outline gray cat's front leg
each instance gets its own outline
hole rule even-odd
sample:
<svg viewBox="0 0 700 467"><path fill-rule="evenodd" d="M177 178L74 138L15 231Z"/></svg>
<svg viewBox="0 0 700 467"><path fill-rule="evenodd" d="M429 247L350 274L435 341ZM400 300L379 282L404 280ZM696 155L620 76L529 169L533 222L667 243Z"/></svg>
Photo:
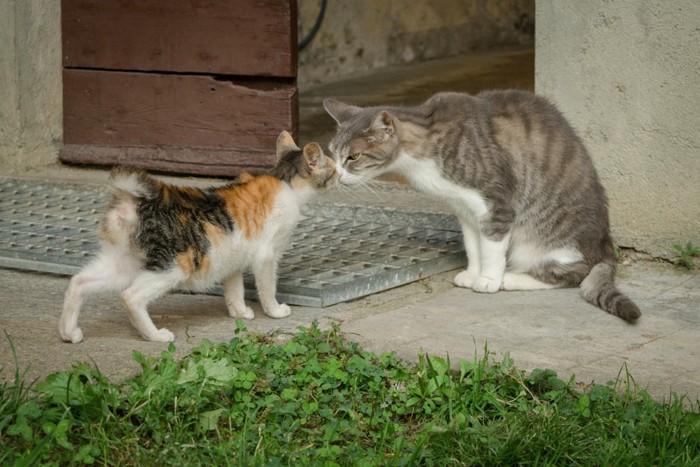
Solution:
<svg viewBox="0 0 700 467"><path fill-rule="evenodd" d="M285 304L280 304L276 299L276 260L273 258L265 258L255 264L253 268L259 299L265 314L273 318L283 318L291 315L291 310L289 306Z"/></svg>
<svg viewBox="0 0 700 467"><path fill-rule="evenodd" d="M506 256L510 239L510 235L506 235L504 238L498 241L491 240L484 236L480 238L482 272L479 277L472 286L473 291L487 293L496 293L501 287L505 271L506 263Z"/></svg>
<svg viewBox="0 0 700 467"><path fill-rule="evenodd" d="M471 288L480 275L481 271L480 234L473 221L463 216L458 216L462 230L465 249L467 254L468 262L467 270L462 271L454 278L454 282L458 287Z"/></svg>

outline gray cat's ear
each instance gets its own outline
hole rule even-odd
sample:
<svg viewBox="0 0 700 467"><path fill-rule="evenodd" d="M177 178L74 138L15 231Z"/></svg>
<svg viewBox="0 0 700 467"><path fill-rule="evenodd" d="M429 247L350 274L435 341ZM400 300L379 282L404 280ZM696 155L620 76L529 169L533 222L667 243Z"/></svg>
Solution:
<svg viewBox="0 0 700 467"><path fill-rule="evenodd" d="M395 130L393 117L389 112L385 111L381 111L375 116L369 129L373 133L377 133L384 134L387 136L391 136Z"/></svg>
<svg viewBox="0 0 700 467"><path fill-rule="evenodd" d="M319 144L314 142L308 144L304 146L303 153L306 162L310 169L314 170L324 167L326 161L322 150Z"/></svg>
<svg viewBox="0 0 700 467"><path fill-rule="evenodd" d="M353 117L355 115L363 109L356 106L346 104L331 98L327 98L323 100L323 105L328 114L335 119L338 124L342 123Z"/></svg>
<svg viewBox="0 0 700 467"><path fill-rule="evenodd" d="M286 131L282 131L278 137L276 145L276 153L278 161L284 154L293 151L298 151L299 149L290 133Z"/></svg>

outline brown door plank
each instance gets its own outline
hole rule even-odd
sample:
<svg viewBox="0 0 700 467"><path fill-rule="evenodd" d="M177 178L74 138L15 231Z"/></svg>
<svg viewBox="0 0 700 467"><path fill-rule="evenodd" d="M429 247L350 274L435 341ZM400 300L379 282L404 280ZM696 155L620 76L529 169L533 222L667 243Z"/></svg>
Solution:
<svg viewBox="0 0 700 467"><path fill-rule="evenodd" d="M297 25L295 0L211 0L203 1L181 0L62 0L63 66L70 68L89 68L123 70L187 72L231 75L295 77L297 72Z"/></svg>
<svg viewBox="0 0 700 467"><path fill-rule="evenodd" d="M233 175L246 166L254 171L273 165L276 138L282 129L298 133L298 98L296 86L289 80L220 80L207 76L116 72L64 69L64 147L60 156L61 161L97 164L129 163L154 169L212 175ZM147 160L157 164L147 165Z"/></svg>
<svg viewBox="0 0 700 467"><path fill-rule="evenodd" d="M243 172L254 173L262 173L269 169L275 162L276 158L273 149L259 150L240 148L234 148L223 150L188 148L126 147L103 146L90 144L65 144L60 151L60 158L62 162L77 164L98 165L127 165L153 171L221 177L233 177L239 175Z"/></svg>

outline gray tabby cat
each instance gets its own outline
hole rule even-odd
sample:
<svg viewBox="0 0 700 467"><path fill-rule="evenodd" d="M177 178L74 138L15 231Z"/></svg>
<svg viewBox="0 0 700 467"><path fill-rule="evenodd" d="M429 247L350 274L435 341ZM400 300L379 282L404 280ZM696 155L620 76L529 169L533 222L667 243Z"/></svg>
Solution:
<svg viewBox="0 0 700 467"><path fill-rule="evenodd" d="M585 300L628 321L635 321L641 314L639 308L614 286L615 258L610 234L606 195L583 143L559 111L545 99L525 91L506 90L483 92L474 96L458 93L439 93L416 107L357 107L329 99L324 100L324 108L338 122L338 130L329 147L338 165L341 184L360 183L386 172L402 174L417 189L447 202L455 212L463 231L469 266L454 278L455 285L479 292L493 293L499 290L530 290L580 286Z"/></svg>

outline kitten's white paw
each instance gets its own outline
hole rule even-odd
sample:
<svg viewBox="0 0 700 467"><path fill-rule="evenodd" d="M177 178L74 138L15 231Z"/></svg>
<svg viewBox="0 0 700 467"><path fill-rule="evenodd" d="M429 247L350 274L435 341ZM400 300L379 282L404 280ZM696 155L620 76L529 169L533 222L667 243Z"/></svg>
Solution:
<svg viewBox="0 0 700 467"><path fill-rule="evenodd" d="M264 309L266 315L273 318L283 318L288 316L292 313L290 307L286 304L280 304L276 307L272 307L271 309Z"/></svg>
<svg viewBox="0 0 700 467"><path fill-rule="evenodd" d="M241 309L235 309L231 307L229 309L229 315L234 318L241 318L245 319L250 320L254 319L254 312L250 307L246 306Z"/></svg>
<svg viewBox="0 0 700 467"><path fill-rule="evenodd" d="M76 327L76 328L69 332L65 332L61 331L61 337L64 342L78 343L83 340L83 333L81 329Z"/></svg>
<svg viewBox="0 0 700 467"><path fill-rule="evenodd" d="M175 338L174 334L166 328L160 328L155 334L151 336L149 340L156 342L174 342Z"/></svg>
<svg viewBox="0 0 700 467"><path fill-rule="evenodd" d="M463 270L455 276L454 280L454 284L459 287L468 288L472 288L475 281L476 277L467 270Z"/></svg>
<svg viewBox="0 0 700 467"><path fill-rule="evenodd" d="M475 292L484 293L494 293L500 290L502 281L497 280L482 276L477 279L473 284L472 288Z"/></svg>

